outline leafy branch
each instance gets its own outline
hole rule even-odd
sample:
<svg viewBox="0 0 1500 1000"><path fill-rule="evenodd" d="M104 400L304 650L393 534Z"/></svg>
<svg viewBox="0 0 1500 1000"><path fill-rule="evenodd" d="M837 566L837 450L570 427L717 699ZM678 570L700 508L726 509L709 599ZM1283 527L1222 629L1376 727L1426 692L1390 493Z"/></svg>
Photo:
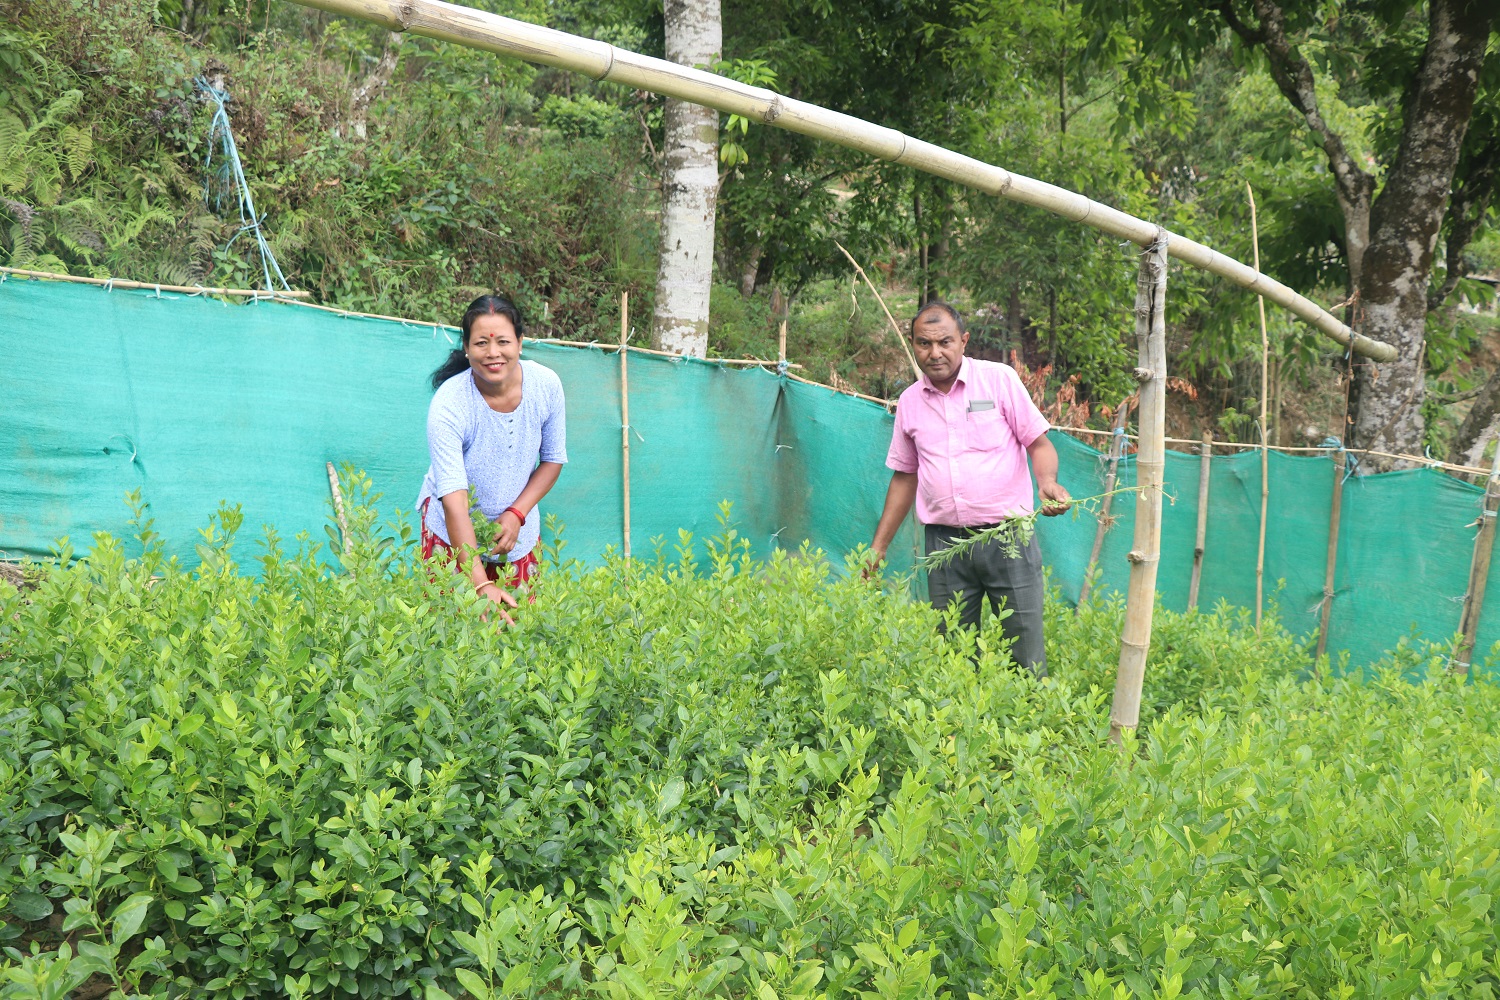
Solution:
<svg viewBox="0 0 1500 1000"><path fill-rule="evenodd" d="M1007 558L1018 558L1022 547L1028 544L1033 536L1039 512L1033 512L1008 518L993 526L973 533L925 556L920 562L921 567L930 571L941 567L983 546L998 542ZM1144 486L1121 487L1093 496L1048 502L1047 506L1071 508L1075 518L1081 510L1093 514L1107 529L1117 520L1116 516L1104 512L1103 501L1118 494L1142 492ZM1175 497L1168 495L1169 502L1175 503Z"/></svg>

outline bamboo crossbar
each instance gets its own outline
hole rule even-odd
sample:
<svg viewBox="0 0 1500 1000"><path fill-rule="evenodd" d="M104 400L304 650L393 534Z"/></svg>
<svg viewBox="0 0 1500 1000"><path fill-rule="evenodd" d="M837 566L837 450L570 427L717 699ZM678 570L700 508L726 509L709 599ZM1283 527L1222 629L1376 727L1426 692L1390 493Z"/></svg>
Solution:
<svg viewBox="0 0 1500 1000"><path fill-rule="evenodd" d="M1400 453L1391 453L1375 450L1350 448L1344 450L1351 455L1365 455L1407 461L1418 465L1447 471L1488 477L1491 470L1434 460L1426 457ZM1320 454L1340 449L1328 446L1285 446L1269 445L1269 451L1293 454ZM1051 429L1066 433L1093 436L1111 436L1113 431L1053 425ZM1260 450L1262 445L1255 443L1222 441L1215 439L1211 447ZM1163 440L1168 444L1200 446L1202 441L1168 437ZM1138 435L1126 434L1127 439L1136 440Z"/></svg>
<svg viewBox="0 0 1500 1000"><path fill-rule="evenodd" d="M381 24L391 31L411 33L580 73L590 78L675 98L850 148L994 195L1039 208L1145 247L1155 241L1157 226L1075 192L992 165L871 122L710 73L549 28L437 0L297 0L304 5ZM1396 359L1396 348L1356 333L1316 303L1244 263L1184 236L1170 235L1169 255L1225 278L1282 306L1337 342L1376 362Z"/></svg>
<svg viewBox="0 0 1500 1000"><path fill-rule="evenodd" d="M0 273L33 279L65 281L113 288L150 290L199 295L205 294L263 298L288 298L294 300L311 296L311 291L278 291L197 286L189 286L111 278L98 278L0 266Z"/></svg>

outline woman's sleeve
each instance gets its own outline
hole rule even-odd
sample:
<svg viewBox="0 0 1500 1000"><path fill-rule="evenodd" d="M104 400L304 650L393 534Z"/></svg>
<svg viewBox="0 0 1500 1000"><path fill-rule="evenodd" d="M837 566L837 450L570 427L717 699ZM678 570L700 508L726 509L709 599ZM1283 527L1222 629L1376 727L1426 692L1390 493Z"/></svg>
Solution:
<svg viewBox="0 0 1500 1000"><path fill-rule="evenodd" d="M433 400L429 408L427 434L434 487L434 495L440 498L453 492L467 489L469 484L467 471L464 464L464 440L462 415L440 392Z"/></svg>
<svg viewBox="0 0 1500 1000"><path fill-rule="evenodd" d="M563 464L567 463L566 444L566 410L565 397L561 381L554 372L547 415L542 425L539 461L543 462Z"/></svg>

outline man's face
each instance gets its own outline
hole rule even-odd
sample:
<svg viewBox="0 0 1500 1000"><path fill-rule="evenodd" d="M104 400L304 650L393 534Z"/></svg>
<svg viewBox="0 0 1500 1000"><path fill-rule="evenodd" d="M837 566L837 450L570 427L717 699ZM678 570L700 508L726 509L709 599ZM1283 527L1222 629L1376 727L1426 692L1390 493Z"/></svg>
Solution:
<svg viewBox="0 0 1500 1000"><path fill-rule="evenodd" d="M931 381L940 385L950 381L957 376L969 335L960 332L954 319L943 310L934 309L921 314L914 323L913 334L914 352L918 365Z"/></svg>

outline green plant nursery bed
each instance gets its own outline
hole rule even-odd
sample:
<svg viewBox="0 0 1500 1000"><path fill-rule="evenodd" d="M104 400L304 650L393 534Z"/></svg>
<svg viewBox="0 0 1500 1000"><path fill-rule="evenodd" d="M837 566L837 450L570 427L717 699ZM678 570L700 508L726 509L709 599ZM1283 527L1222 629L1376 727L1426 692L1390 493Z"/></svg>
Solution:
<svg viewBox="0 0 1500 1000"><path fill-rule="evenodd" d="M1141 731L1120 752L1104 739L1120 609L1110 602L1050 612L1052 680L1039 684L1009 669L993 626L975 643L938 638L934 613L805 552L753 561L731 531L703 544L684 537L652 558L587 570L553 559L514 628L499 630L467 587L449 588L356 510L353 552L338 564L303 540L245 545L246 573L231 554L239 516L227 508L204 536L201 565L188 572L140 542L97 538L91 558L47 573L24 591L0 583L0 995L7 997L201 996L642 997L1487 997L1496 989L1500 888L1496 691L1490 684L1399 680L1399 656L1369 679L1309 680L1305 650L1271 624L1259 636L1235 611L1159 616Z"/></svg>

